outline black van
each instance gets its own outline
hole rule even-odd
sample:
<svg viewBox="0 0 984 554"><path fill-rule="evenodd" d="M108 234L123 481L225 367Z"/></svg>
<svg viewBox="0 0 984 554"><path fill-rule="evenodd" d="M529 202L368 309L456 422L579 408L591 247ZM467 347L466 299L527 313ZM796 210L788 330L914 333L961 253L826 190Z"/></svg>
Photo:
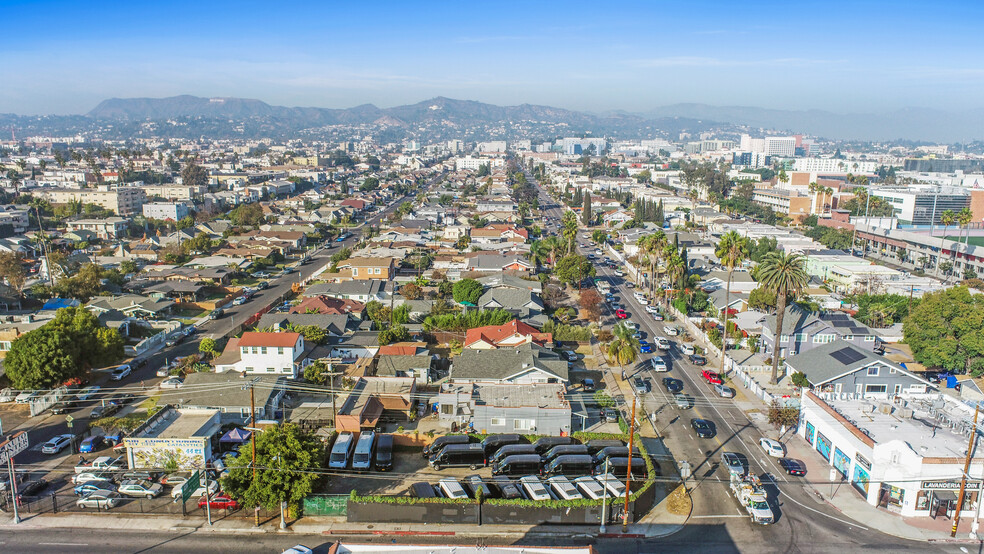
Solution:
<svg viewBox="0 0 984 554"><path fill-rule="evenodd" d="M544 467L543 471L544 475L562 475L572 477L591 475L594 466L590 455L584 454L579 455L562 455L555 458Z"/></svg>
<svg viewBox="0 0 984 554"><path fill-rule="evenodd" d="M445 446L451 444L466 444L470 442L470 437L467 435L444 435L434 440L434 442L429 445L424 447L422 454L423 458L429 458L434 454L440 451Z"/></svg>
<svg viewBox="0 0 984 554"><path fill-rule="evenodd" d="M611 446L603 449L594 454L594 460L595 464L603 463L606 458L613 457L629 457L629 450L627 446ZM641 453L638 448L633 447L632 452L632 458L641 458Z"/></svg>
<svg viewBox="0 0 984 554"><path fill-rule="evenodd" d="M489 465L499 461L508 456L524 454L537 454L535 446L531 444L511 444L500 447L487 461Z"/></svg>
<svg viewBox="0 0 984 554"><path fill-rule="evenodd" d="M488 435L481 443L485 451L486 458L489 459L502 447L507 445L522 444L528 444L529 442L524 436L517 434L495 434L493 435Z"/></svg>
<svg viewBox="0 0 984 554"><path fill-rule="evenodd" d="M456 467L467 466L474 470L485 466L485 461L484 450L480 444L448 444L437 453L431 456L428 462L430 466L436 470L440 470L443 467Z"/></svg>
<svg viewBox="0 0 984 554"><path fill-rule="evenodd" d="M605 448L610 447L615 447L626 446L623 441L616 439L594 439L585 443L588 449L589 454L593 455Z"/></svg>
<svg viewBox="0 0 984 554"><path fill-rule="evenodd" d="M492 475L520 475L539 474L542 467L542 461L539 455L534 454L518 455L507 456L492 466Z"/></svg>
<svg viewBox="0 0 984 554"><path fill-rule="evenodd" d="M627 477L628 462L629 458L625 457L610 457L607 460L595 465L594 473L598 475L606 473L610 473L618 477L623 479ZM647 476L647 471L645 459L632 457L632 474L634 480L644 480Z"/></svg>
<svg viewBox="0 0 984 554"><path fill-rule="evenodd" d="M393 436L389 434L380 434L377 439L374 464L377 471L388 471L392 469L393 463Z"/></svg>
<svg viewBox="0 0 984 554"><path fill-rule="evenodd" d="M567 436L552 436L548 437L543 437L537 440L534 444L538 454L543 455L552 448L556 446L577 444L578 442L573 437Z"/></svg>
<svg viewBox="0 0 984 554"><path fill-rule="evenodd" d="M570 445L562 445L553 447L542 456L545 464L559 456L568 455L588 455L588 450L586 446L582 444L574 444Z"/></svg>

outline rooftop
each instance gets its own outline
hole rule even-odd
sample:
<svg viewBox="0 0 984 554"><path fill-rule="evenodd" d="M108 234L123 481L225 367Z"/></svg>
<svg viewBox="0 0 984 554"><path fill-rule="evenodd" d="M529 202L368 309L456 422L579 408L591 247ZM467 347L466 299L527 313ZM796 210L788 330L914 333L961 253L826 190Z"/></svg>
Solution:
<svg viewBox="0 0 984 554"><path fill-rule="evenodd" d="M475 389L476 401L480 404L493 405L499 407L526 407L549 408L566 408L570 406L564 396L565 385L561 384L542 384L518 385L477 385Z"/></svg>
<svg viewBox="0 0 984 554"><path fill-rule="evenodd" d="M239 341L239 347L252 346L279 347L292 347L297 343L298 339L301 335L299 333L287 332L274 333L258 332L244 332Z"/></svg>
<svg viewBox="0 0 984 554"><path fill-rule="evenodd" d="M163 439L167 438L184 439L196 437L210 437L218 431L219 426L218 421L215 417L219 412L214 409L178 409L168 408L163 414L156 424L150 425L135 436L135 438L156 438Z"/></svg>

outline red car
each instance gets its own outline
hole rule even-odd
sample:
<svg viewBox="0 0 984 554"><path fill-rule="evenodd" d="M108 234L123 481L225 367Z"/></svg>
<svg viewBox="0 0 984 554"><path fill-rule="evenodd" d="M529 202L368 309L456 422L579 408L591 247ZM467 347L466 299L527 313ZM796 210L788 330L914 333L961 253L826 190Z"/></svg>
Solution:
<svg viewBox="0 0 984 554"><path fill-rule="evenodd" d="M719 374L716 372L704 369L701 373L702 377L710 384L722 384L723 382Z"/></svg>
<svg viewBox="0 0 984 554"><path fill-rule="evenodd" d="M616 309L615 315L617 319L626 319L629 317L627 313L622 309L618 309L617 311Z"/></svg>
<svg viewBox="0 0 984 554"><path fill-rule="evenodd" d="M214 495L208 503L211 509L226 509L235 510L239 508L239 505L237 501L224 494L217 494L219 495ZM205 508L206 504L206 497L204 496L198 501L199 508Z"/></svg>

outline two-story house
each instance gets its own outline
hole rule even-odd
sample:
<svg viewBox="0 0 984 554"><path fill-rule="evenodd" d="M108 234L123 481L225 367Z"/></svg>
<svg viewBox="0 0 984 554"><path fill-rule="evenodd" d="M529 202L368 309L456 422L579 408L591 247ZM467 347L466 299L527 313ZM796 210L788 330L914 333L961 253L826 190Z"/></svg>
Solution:
<svg viewBox="0 0 984 554"><path fill-rule="evenodd" d="M338 269L348 273L352 280L392 280L395 276L396 270L394 258L373 258L353 257L339 263Z"/></svg>
<svg viewBox="0 0 984 554"><path fill-rule="evenodd" d="M251 374L284 375L295 379L307 364L305 340L300 333L288 332L275 333L263 332L245 332L239 340L231 339L222 354L214 362L216 372L234 371Z"/></svg>
<svg viewBox="0 0 984 554"><path fill-rule="evenodd" d="M467 330L463 347L473 349L484 349L513 348L520 345L532 343L542 346L552 345L552 333L542 333L535 328L514 318L512 322L497 326L489 326L474 328Z"/></svg>
<svg viewBox="0 0 984 554"><path fill-rule="evenodd" d="M770 315L762 319L762 352L768 354L775 352L777 342L780 357L787 357L805 352L818 346L842 340L868 351L873 351L880 346L878 337L872 329L858 322L844 312L825 312L813 313L796 306L789 306L786 310L783 322L783 328L779 334L779 340L775 341L776 331L776 316Z"/></svg>

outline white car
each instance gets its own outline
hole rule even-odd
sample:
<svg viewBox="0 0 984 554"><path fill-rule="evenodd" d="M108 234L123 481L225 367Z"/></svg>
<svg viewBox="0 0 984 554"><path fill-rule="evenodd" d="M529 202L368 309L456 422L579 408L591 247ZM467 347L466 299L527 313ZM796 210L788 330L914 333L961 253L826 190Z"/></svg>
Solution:
<svg viewBox="0 0 984 554"><path fill-rule="evenodd" d="M651 361L652 370L656 372L668 372L669 370L667 365L663 359L657 356L652 358Z"/></svg>
<svg viewBox="0 0 984 554"><path fill-rule="evenodd" d="M73 484L78 485L90 482L101 481L107 481L111 479L111 475L100 472L89 472L83 471L74 475L71 480Z"/></svg>
<svg viewBox="0 0 984 554"><path fill-rule="evenodd" d="M583 495L593 500L601 500L605 495L605 488L590 476L584 476L574 479L574 483Z"/></svg>
<svg viewBox="0 0 984 554"><path fill-rule="evenodd" d="M88 400L98 392L102 388L99 386L90 386L81 390L76 396L77 400L82 401Z"/></svg>
<svg viewBox="0 0 984 554"><path fill-rule="evenodd" d="M149 499L156 497L162 492L163 488L159 483L153 483L143 480L126 480L118 488L118 492L128 496L141 497L145 497Z"/></svg>
<svg viewBox="0 0 984 554"><path fill-rule="evenodd" d="M648 300L643 297L636 297L636 301L641 305L644 306L649 307L649 303Z"/></svg>
<svg viewBox="0 0 984 554"><path fill-rule="evenodd" d="M112 380L119 381L131 374L132 369L129 364L122 364L116 368L111 371L110 375Z"/></svg>
<svg viewBox="0 0 984 554"><path fill-rule="evenodd" d="M672 342L665 338L661 337L657 337L654 339L654 343L657 348L664 351L672 349Z"/></svg>
<svg viewBox="0 0 984 554"><path fill-rule="evenodd" d="M576 487L571 482L568 478L562 475L556 475L547 479L547 482L551 487L558 498L564 500L570 500L583 499L583 497Z"/></svg>
<svg viewBox="0 0 984 554"><path fill-rule="evenodd" d="M653 305L646 305L645 310L647 313L654 314L659 313L659 308Z"/></svg>
<svg viewBox="0 0 984 554"><path fill-rule="evenodd" d="M663 330L666 335L672 336L676 336L680 333L679 332L676 327L669 325L664 325Z"/></svg>
<svg viewBox="0 0 984 554"><path fill-rule="evenodd" d="M73 435L69 434L64 434L53 437L42 446L42 454L56 454L68 446L71 442Z"/></svg>
<svg viewBox="0 0 984 554"><path fill-rule="evenodd" d="M782 444L777 441L762 437L759 441L760 445L769 456L780 458L785 455L785 450Z"/></svg>
<svg viewBox="0 0 984 554"><path fill-rule="evenodd" d="M123 500L118 492L110 492L106 494L98 493L91 493L76 501L79 508L111 509L115 507Z"/></svg>
<svg viewBox="0 0 984 554"><path fill-rule="evenodd" d="M533 500L543 501L552 499L548 491L541 481L535 475L528 475L520 478L520 483L529 498Z"/></svg>
<svg viewBox="0 0 984 554"><path fill-rule="evenodd" d="M208 491L210 495L214 495L219 492L219 483L215 480L209 480ZM171 493L172 498L176 499L181 497L181 493L184 483L173 486ZM198 498L206 494L206 488L201 484L193 493L191 498Z"/></svg>
<svg viewBox="0 0 984 554"><path fill-rule="evenodd" d="M183 380L178 377L171 377L161 382L159 386L162 389L175 389L180 388L183 384Z"/></svg>

